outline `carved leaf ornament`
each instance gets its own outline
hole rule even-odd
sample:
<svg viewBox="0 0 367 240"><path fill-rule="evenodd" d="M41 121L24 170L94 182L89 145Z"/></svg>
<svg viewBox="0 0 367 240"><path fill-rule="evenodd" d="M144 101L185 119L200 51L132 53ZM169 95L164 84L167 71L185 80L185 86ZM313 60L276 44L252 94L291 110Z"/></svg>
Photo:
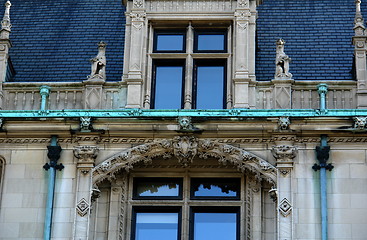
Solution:
<svg viewBox="0 0 367 240"><path fill-rule="evenodd" d="M158 141L137 146L123 151L107 159L93 168L93 184L96 185L105 180L112 180L119 171L128 171L133 169L134 165L139 163L150 164L153 162L154 158L161 157L165 159L176 157L179 163L184 167L190 167L196 157L203 159L213 158L218 159L218 162L223 165L232 165L242 172L249 171L253 173L259 181L264 180L274 185L276 182L276 168L264 160L240 148L235 147L231 145L220 143L207 139L198 139L193 136L179 136L172 139L165 139Z"/></svg>

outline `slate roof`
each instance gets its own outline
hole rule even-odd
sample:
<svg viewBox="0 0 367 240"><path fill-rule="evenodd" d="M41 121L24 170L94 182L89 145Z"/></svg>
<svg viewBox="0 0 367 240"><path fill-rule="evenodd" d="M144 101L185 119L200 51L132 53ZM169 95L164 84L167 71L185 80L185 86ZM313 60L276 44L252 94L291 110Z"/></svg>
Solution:
<svg viewBox="0 0 367 240"><path fill-rule="evenodd" d="M295 80L353 80L352 72L353 54L354 48L351 44L353 33L355 10L355 0L264 0L263 4L258 7L257 34L258 45L256 61L256 72L257 80L270 80L274 78L275 66L275 43L278 38L282 38L286 41L285 48L285 53L292 58L290 70ZM365 0L362 9L367 10ZM366 12L363 17L367 17Z"/></svg>
<svg viewBox="0 0 367 240"><path fill-rule="evenodd" d="M10 51L10 56L14 67L17 73L13 81L81 81L85 80L90 73L90 65L89 60L98 54L97 43L102 40L107 43L106 53L107 61L106 75L108 81L120 81L122 76L124 33L124 8L121 0L11 0L12 4L10 14L12 26L12 32L10 36L13 46ZM4 6L0 9L3 16Z"/></svg>

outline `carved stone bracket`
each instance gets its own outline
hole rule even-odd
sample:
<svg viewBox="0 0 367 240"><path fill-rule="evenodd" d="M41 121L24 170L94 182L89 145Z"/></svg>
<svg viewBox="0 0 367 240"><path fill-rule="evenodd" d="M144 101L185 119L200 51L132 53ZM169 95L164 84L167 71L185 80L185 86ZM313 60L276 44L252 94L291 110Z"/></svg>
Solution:
<svg viewBox="0 0 367 240"><path fill-rule="evenodd" d="M140 163L151 164L154 158L159 157L167 158L176 157L179 163L184 167L189 167L193 160L197 157L204 159L212 158L217 159L220 164L227 165L234 165L240 172L248 171L254 173L258 180L264 179L275 186L276 180L276 168L264 160L240 148L206 139L198 139L193 136L179 136L172 139L164 139L156 142L140 145L123 151L107 159L93 169L93 183L97 184L105 179L113 180L117 172L121 170L129 171L136 164Z"/></svg>
<svg viewBox="0 0 367 240"><path fill-rule="evenodd" d="M274 157L277 161L277 163L289 163L293 164L293 159L296 157L298 150L296 146L282 145L278 145L280 146L273 146L272 149L272 153Z"/></svg>
<svg viewBox="0 0 367 240"><path fill-rule="evenodd" d="M77 166L78 168L84 175L89 173L89 172L94 165L94 162L97 156L99 151L98 147L94 146L78 146L74 147L74 155L78 160L78 164Z"/></svg>

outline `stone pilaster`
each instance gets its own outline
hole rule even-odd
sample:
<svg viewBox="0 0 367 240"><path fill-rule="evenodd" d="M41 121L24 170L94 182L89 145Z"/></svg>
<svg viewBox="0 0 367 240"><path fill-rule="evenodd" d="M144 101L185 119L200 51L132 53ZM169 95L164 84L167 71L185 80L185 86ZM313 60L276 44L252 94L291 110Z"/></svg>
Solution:
<svg viewBox="0 0 367 240"><path fill-rule="evenodd" d="M92 181L91 169L94 167L94 162L97 156L99 151L98 147L89 145L85 145L83 146L78 146L74 147L74 155L77 159L77 178L76 201L76 212L74 222L74 239L81 240L88 240L91 203Z"/></svg>
<svg viewBox="0 0 367 240"><path fill-rule="evenodd" d="M0 110L3 109L3 94L2 85L4 81L5 83L8 68L9 54L9 50L12 46L9 38L11 30L10 15L10 10L11 4L8 0L5 4L5 12L3 18L1 22L0 39Z"/></svg>
<svg viewBox="0 0 367 240"><path fill-rule="evenodd" d="M366 30L363 17L361 13L361 0L355 0L356 8L356 13L354 23L354 27L353 29L355 33L352 40L355 47L354 53L355 57L355 71L357 82L357 108L367 108L367 71L366 62L367 64L366 54L367 48L366 43L367 39Z"/></svg>
<svg viewBox="0 0 367 240"><path fill-rule="evenodd" d="M249 108L249 85L250 81L249 72L249 25L251 13L249 0L241 0L237 2L237 7L234 14L235 15L234 28L234 56L235 56L234 60L233 89L233 108Z"/></svg>
<svg viewBox="0 0 367 240"><path fill-rule="evenodd" d="M294 159L297 153L297 149L295 146L287 145L278 145L272 147L272 153L277 163L278 172L277 185L277 192L278 194L277 199L278 209L277 213L278 217L278 240L284 240L293 239L293 219L292 180L292 174Z"/></svg>
<svg viewBox="0 0 367 240"><path fill-rule="evenodd" d="M145 5L145 0L133 0L131 10L127 12L127 24L129 24L130 36L129 42L130 46L126 51L128 51L127 55L129 60L128 63L127 75L125 79L127 86L127 108L142 108L142 91L143 85L144 53L146 52L144 39L146 39L147 29L147 25Z"/></svg>

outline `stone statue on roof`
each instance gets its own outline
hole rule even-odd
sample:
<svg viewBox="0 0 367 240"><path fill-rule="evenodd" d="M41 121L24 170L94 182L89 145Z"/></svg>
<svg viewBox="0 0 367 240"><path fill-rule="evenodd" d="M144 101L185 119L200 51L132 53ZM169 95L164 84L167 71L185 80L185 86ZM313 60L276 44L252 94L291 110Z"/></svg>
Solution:
<svg viewBox="0 0 367 240"><path fill-rule="evenodd" d="M91 72L90 76L87 77L92 80L93 79L106 80L106 74L105 70L106 66L106 57L105 55L106 45L107 44L102 41L98 43L98 52L97 56L91 59L90 58L91 66Z"/></svg>
<svg viewBox="0 0 367 240"><path fill-rule="evenodd" d="M291 58L287 55L285 54L284 49L285 41L282 39L278 39L276 43L276 66L275 79L290 79L292 78L292 74L289 71L289 67L291 60Z"/></svg>

